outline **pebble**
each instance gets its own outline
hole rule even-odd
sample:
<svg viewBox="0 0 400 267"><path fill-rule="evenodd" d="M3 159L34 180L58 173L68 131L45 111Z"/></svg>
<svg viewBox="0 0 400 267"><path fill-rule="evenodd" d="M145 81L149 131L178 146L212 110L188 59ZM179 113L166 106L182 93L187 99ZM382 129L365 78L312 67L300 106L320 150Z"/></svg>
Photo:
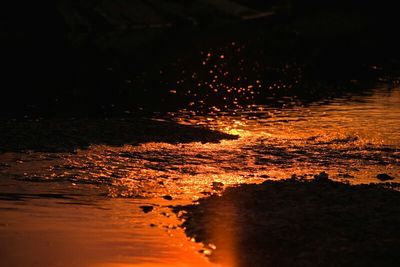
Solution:
<svg viewBox="0 0 400 267"><path fill-rule="evenodd" d="M329 180L329 175L327 173L323 171L324 172L319 173L321 174L315 175L314 174L314 179L318 181L325 181Z"/></svg>
<svg viewBox="0 0 400 267"><path fill-rule="evenodd" d="M381 173L383 174L379 174L375 177L381 181L383 181L394 180L395 178L385 173Z"/></svg>
<svg viewBox="0 0 400 267"><path fill-rule="evenodd" d="M144 213L148 213L152 211L154 208L153 206L140 206L140 207Z"/></svg>
<svg viewBox="0 0 400 267"><path fill-rule="evenodd" d="M166 200L172 200L173 199L172 196L168 195L166 195L162 197Z"/></svg>

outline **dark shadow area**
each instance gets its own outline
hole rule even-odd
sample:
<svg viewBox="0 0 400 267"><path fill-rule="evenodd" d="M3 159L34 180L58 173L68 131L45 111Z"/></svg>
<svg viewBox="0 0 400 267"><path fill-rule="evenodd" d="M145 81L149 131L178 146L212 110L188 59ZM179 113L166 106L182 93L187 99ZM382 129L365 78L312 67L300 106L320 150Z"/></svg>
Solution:
<svg viewBox="0 0 400 267"><path fill-rule="evenodd" d="M370 1L366 3L358 0L344 1L300 1L296 0L208 1L203 0L189 1L134 1L121 0L115 1L46 1L42 0L28 3L9 2L2 9L3 14L1 54L6 70L3 74L0 110L2 117L71 115L76 116L92 115L100 117L106 115L120 116L127 110L134 113L143 109L149 111L168 111L184 108L202 109L212 106L223 108L236 102L242 106L255 103L270 104L269 96L299 96L304 99L321 99L334 95L363 90L365 84L372 84L380 79L390 83L398 80L399 50L394 38L397 28L396 9L391 1ZM248 88L252 88L253 94L224 94L224 88ZM251 20L245 18L265 13L271 11L274 15Z"/></svg>
<svg viewBox="0 0 400 267"><path fill-rule="evenodd" d="M400 236L398 225L400 221L400 193L383 184L372 184L355 186L329 180L322 173L313 180L303 180L296 178L280 181L267 181L259 185L242 185L235 188L229 188L220 196L214 195L199 201L199 205L179 207L175 211L184 211L182 218L185 219L183 226L188 236L193 237L199 242L216 245L216 249L211 256L212 261L224 263L229 255L234 260L235 266L396 266L400 264L400 258L398 251Z"/></svg>
<svg viewBox="0 0 400 267"><path fill-rule="evenodd" d="M0 120L0 152L14 152L30 150L48 152L72 152L76 149L83 149L88 147L89 145L100 144L116 146L121 146L127 144L137 145L141 143L150 142L184 143L193 142L217 142L222 139L235 139L239 137L198 127L181 125L171 122L141 118L121 119L91 119L44 119L32 121L33 120Z"/></svg>

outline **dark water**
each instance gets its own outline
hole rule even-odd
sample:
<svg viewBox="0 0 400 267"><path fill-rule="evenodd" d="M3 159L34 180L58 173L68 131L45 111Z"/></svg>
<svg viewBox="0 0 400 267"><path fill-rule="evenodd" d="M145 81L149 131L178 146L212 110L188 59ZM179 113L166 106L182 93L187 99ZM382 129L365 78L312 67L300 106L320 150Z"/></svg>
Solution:
<svg viewBox="0 0 400 267"><path fill-rule="evenodd" d="M216 109L206 115L187 110L183 110L159 117L160 120L172 120L181 124L198 125L240 136L238 140L228 140L217 143L201 143L173 144L152 142L134 146L127 145L120 147L97 145L71 153L52 153L34 152L1 154L0 178L0 264L7 266L212 266L203 255L197 252L202 246L187 239L181 229L175 227L180 224L167 206L189 203L193 200L218 192L225 186L289 177L293 174L310 176L325 170L333 179L356 183L378 182L376 175L384 172L396 178L394 182L400 181L400 89L378 86L363 95L350 95L306 105L298 104L294 98L286 98L279 109L261 105L253 105L245 108L222 111ZM153 206L153 211L145 214L142 210L143 205Z"/></svg>

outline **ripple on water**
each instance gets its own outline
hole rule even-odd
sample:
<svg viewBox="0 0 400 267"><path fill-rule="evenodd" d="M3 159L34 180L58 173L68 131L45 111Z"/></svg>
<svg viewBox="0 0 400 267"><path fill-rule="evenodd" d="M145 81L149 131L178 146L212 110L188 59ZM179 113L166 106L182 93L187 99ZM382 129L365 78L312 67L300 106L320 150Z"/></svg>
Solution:
<svg viewBox="0 0 400 267"><path fill-rule="evenodd" d="M286 178L292 174L304 175L308 177L325 170L335 179L350 181L354 183L376 182L377 173L387 173L396 178L395 183L400 177L400 89L378 89L368 96L333 99L323 105L295 106L279 109L262 106L252 106L247 109L231 112L218 111L205 115L196 115L186 110L169 115L168 119L184 124L199 125L227 133L240 135L239 140L225 140L218 143L200 143L172 144L156 142L145 143L136 146L126 145L118 147L103 145L94 145L74 153L12 153L2 156L3 162L0 171L2 195L2 210L12 213L14 208L35 212L40 206L42 216L35 221L39 226L52 221L55 214L60 215L60 223L67 221L81 230L88 230L88 226L82 226L82 222L86 220L104 231L115 224L120 231L110 231L110 236L132 235L132 239L119 242L110 237L104 237L115 249L144 243L149 249L170 255L171 251L166 248L170 239L159 239L160 227L166 234L181 235L175 242L185 242L184 234L173 228L178 222L166 222L169 217L168 206L190 202L204 196L218 193L227 186L245 183L261 182L266 179ZM133 249L123 255L134 255L128 259L137 262L144 252ZM152 206L151 210L143 216L142 206ZM89 217L76 218L77 212L87 213ZM151 232L149 224L156 225L157 233ZM59 205L63 206L67 215L61 215ZM148 256L144 261L153 261L154 253ZM13 200L19 200L20 204L10 204ZM96 219L108 225L99 225ZM86 207L85 203L91 203L93 207ZM128 230L133 226L138 228L134 231ZM25 229L20 225L15 229ZM44 230L38 226L38 231Z"/></svg>
<svg viewBox="0 0 400 267"><path fill-rule="evenodd" d="M221 182L227 185L237 184L245 182L257 182L258 178L268 177L275 178L287 177L293 173L302 174L318 173L323 170L330 171L331 177L342 178L346 176L356 177L350 180L354 183L374 181L377 173L386 172L399 177L400 136L400 89L389 90L380 88L368 96L333 99L330 103L323 105L312 105L305 107L295 106L283 109L269 108L265 106L252 106L248 109L231 112L221 111L206 115L195 115L184 110L168 117L182 124L200 125L216 130L240 135L240 140L226 140L217 144L209 143L172 144L152 142L134 146L127 145L120 147L96 145L75 154L61 153L55 158L47 157L45 153L37 160L39 152L20 156L18 160L34 162L29 164L14 164L14 167L7 167L6 173L12 174L14 170L18 179L26 181L66 181L77 184L90 184L107 188L112 196L137 197L155 197L168 194L185 199L190 199L202 192L212 192L212 182Z"/></svg>

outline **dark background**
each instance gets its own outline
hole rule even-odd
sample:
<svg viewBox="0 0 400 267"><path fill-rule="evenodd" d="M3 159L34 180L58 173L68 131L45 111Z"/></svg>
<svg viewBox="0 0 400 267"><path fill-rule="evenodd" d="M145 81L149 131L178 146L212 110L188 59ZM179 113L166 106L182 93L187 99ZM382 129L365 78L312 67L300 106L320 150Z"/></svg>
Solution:
<svg viewBox="0 0 400 267"><path fill-rule="evenodd" d="M172 110L183 107L194 99L184 92L207 77L191 78L191 73L201 73L202 51L214 51L227 54L227 63L221 66L237 76L228 76L223 82L235 86L246 86L252 81L261 79L264 83L258 98L250 100L265 104L270 85L279 82L293 82L293 77L299 75L299 81L290 91L282 89L274 91L273 95L304 95L304 98L324 97L344 91L358 90L354 84L375 82L383 77L396 75L399 53L396 43L399 23L393 1L381 1L341 0L337 1L261 0L235 1L256 12L275 11L274 16L250 20L243 20L244 14L234 14L201 1L116 1L107 1L71 0L43 1L9 1L2 5L1 42L2 76L0 108L2 117L37 116L120 116L133 113ZM219 105L219 96L210 97L199 90L197 95L209 100L209 105ZM242 53L229 55L231 42L243 46ZM248 77L247 81L232 83L233 78L240 75ZM151 7L152 12L140 11L143 5ZM247 61L238 69L239 59ZM172 89L178 93L172 95L168 93ZM181 78L184 82L176 83Z"/></svg>

